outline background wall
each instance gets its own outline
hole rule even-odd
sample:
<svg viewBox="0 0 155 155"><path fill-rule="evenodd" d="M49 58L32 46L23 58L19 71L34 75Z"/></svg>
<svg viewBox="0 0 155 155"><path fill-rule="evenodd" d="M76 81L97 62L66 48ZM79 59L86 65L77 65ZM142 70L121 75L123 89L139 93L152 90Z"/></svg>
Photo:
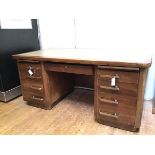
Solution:
<svg viewBox="0 0 155 155"><path fill-rule="evenodd" d="M100 48L111 49L116 52L120 50L124 51L139 51L139 53L144 52L148 53L150 51L153 55L153 63L149 71L148 79L146 88L145 99L151 99L153 98L155 83L154 79L155 75L155 53L154 55L155 47L155 12L154 5L153 1L147 0L149 1L136 1L138 0L124 1L120 0L116 1L108 0L110 1L105 1L96 8L92 5L90 10L91 14L84 15L79 17L78 14L81 12L85 13L85 9L82 4L80 8L76 7L76 14L69 18L67 18L64 16L56 19L52 18L40 19L40 28L42 48L75 48L75 44L77 48ZM75 19L76 26L75 28L74 20ZM91 5L91 2L88 4Z"/></svg>
<svg viewBox="0 0 155 155"><path fill-rule="evenodd" d="M61 18L53 19L55 18L49 19L50 18L45 18L43 19L39 19L40 30L41 40L41 45L43 49L50 48L74 48L75 45L74 40L74 30L73 19Z"/></svg>

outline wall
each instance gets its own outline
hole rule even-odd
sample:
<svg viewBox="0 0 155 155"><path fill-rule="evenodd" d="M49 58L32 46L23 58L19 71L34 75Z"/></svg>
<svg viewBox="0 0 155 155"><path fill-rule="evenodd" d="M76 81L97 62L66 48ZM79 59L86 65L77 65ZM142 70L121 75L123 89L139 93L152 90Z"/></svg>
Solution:
<svg viewBox="0 0 155 155"><path fill-rule="evenodd" d="M84 15L86 11L82 4L80 8L76 7L76 12L74 16L66 19L65 17L54 19L55 18L44 19L40 19L40 28L41 36L42 48L75 48L75 44L77 48L100 48L111 49L117 52L121 50L126 51L139 51L139 53L144 52L149 52L153 53L153 63L149 71L145 95L145 99L152 99L154 91L155 81L154 82L155 68L155 53L154 55L155 47L155 11L153 1L142 1L132 0L127 2L121 0L117 1L105 1L96 8L93 4L89 3L89 10L91 6L90 14ZM74 21L74 17L76 21L76 39L75 41ZM79 17L80 11L84 14Z"/></svg>
<svg viewBox="0 0 155 155"><path fill-rule="evenodd" d="M50 19L46 18L47 19L39 19L40 30L41 38L41 45L43 49L50 48L74 48L75 45L74 40L74 31L73 20L64 18L66 19L60 18L62 19L53 19L55 18Z"/></svg>

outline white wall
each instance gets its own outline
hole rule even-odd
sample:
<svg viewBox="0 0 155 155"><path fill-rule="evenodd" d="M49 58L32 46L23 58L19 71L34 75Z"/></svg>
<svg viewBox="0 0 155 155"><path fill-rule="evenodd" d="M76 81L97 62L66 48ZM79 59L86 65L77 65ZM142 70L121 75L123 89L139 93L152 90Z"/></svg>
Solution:
<svg viewBox="0 0 155 155"><path fill-rule="evenodd" d="M50 48L74 48L74 29L73 24L74 24L73 20L64 18L58 19L51 18L47 18L45 19L39 19L40 32L41 36L41 45L43 49Z"/></svg>
<svg viewBox="0 0 155 155"><path fill-rule="evenodd" d="M155 53L154 55L155 47L155 6L152 0L143 0L139 1L135 0L125 1L120 0L116 1L108 0L110 1L103 1L103 3L96 8L92 4L92 14L88 14L84 16L76 16L81 12L85 13L84 7L78 8L77 6L75 16L76 24L76 44L75 42L74 24L73 17L69 19L63 18L56 18L58 19L49 18L48 20L40 19L40 26L41 36L42 48L75 48L75 43L77 48L102 48L111 49L117 52L117 51L121 50L126 51L139 51L139 54L141 51L146 52L153 52L153 63L149 71L148 79L146 88L145 99L152 99L154 91L155 83L154 79L155 75ZM100 14L96 14L97 11Z"/></svg>

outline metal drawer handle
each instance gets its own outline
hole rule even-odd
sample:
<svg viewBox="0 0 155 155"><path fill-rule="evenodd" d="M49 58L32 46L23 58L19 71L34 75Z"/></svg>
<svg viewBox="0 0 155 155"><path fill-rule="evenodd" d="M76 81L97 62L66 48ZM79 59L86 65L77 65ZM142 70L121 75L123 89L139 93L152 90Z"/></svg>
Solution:
<svg viewBox="0 0 155 155"><path fill-rule="evenodd" d="M115 98L114 101L106 99L100 98L100 101L103 102L109 103L113 104L118 105L118 102Z"/></svg>
<svg viewBox="0 0 155 155"><path fill-rule="evenodd" d="M31 87L32 89L41 91L43 89L40 87L34 86L32 85Z"/></svg>
<svg viewBox="0 0 155 155"><path fill-rule="evenodd" d="M35 100L39 101L43 101L43 98L37 97L36 96L32 96L32 99Z"/></svg>
<svg viewBox="0 0 155 155"><path fill-rule="evenodd" d="M119 75L117 73L115 76L109 75L100 75L100 78L112 78L110 79L114 78L119 79Z"/></svg>
<svg viewBox="0 0 155 155"><path fill-rule="evenodd" d="M116 113L112 114L106 113L99 111L99 113L100 115L113 118L118 119L118 114Z"/></svg>
<svg viewBox="0 0 155 155"><path fill-rule="evenodd" d="M27 76L28 78L35 79L40 79L42 77L40 76Z"/></svg>
<svg viewBox="0 0 155 155"><path fill-rule="evenodd" d="M112 87L111 87L100 85L101 90L102 89L113 90L118 91L119 89L119 87L118 86Z"/></svg>

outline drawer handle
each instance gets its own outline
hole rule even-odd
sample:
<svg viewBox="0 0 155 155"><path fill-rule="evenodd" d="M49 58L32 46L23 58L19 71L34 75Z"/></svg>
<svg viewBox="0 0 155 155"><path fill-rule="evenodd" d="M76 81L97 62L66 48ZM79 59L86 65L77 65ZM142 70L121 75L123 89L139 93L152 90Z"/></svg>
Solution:
<svg viewBox="0 0 155 155"><path fill-rule="evenodd" d="M119 75L117 73L115 76L109 75L100 75L100 78L108 78L112 79L113 78L119 79Z"/></svg>
<svg viewBox="0 0 155 155"><path fill-rule="evenodd" d="M35 100L39 101L43 101L43 98L37 97L36 96L32 96L32 99Z"/></svg>
<svg viewBox="0 0 155 155"><path fill-rule="evenodd" d="M100 115L113 118L118 119L118 114L116 113L112 114L106 113L99 111L99 113Z"/></svg>
<svg viewBox="0 0 155 155"><path fill-rule="evenodd" d="M31 86L31 89L37 90L41 91L43 89L41 87Z"/></svg>
<svg viewBox="0 0 155 155"><path fill-rule="evenodd" d="M118 105L118 102L115 98L114 101L106 99L100 98L100 101L103 102L109 103L113 104Z"/></svg>
<svg viewBox="0 0 155 155"><path fill-rule="evenodd" d="M111 87L100 85L100 88L103 89L112 90L119 91L119 87L118 86L112 87Z"/></svg>
<svg viewBox="0 0 155 155"><path fill-rule="evenodd" d="M41 76L27 76L28 78L35 79L41 79Z"/></svg>

